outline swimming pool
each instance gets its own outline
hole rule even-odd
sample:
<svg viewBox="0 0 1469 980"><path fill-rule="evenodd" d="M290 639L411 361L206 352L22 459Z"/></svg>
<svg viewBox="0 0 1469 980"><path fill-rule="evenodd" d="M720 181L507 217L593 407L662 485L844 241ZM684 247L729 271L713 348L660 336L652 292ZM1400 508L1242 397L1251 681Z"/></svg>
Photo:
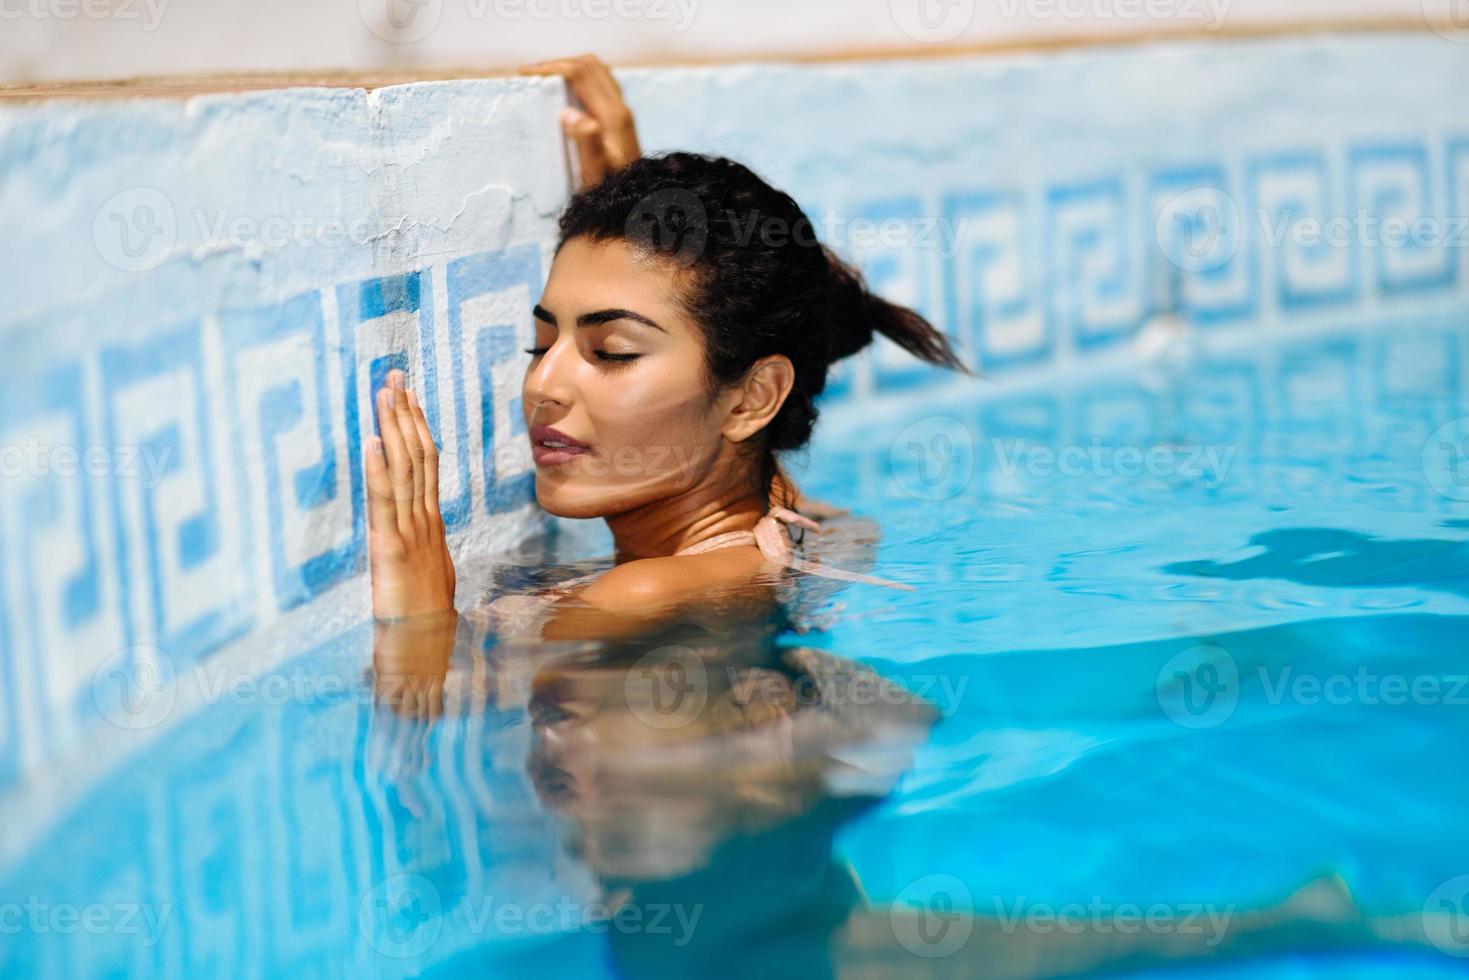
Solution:
<svg viewBox="0 0 1469 980"><path fill-rule="evenodd" d="M567 188L559 85L516 79L21 106L0 113L0 256L9 298L0 318L14 381L0 407L0 948L0 974L542 974L1024 974L1027 955L1079 970L1076 952L1145 970L1125 953L1256 949L1235 975L1425 975L1454 972L1465 926L1462 731L1466 262L1469 150L1463 99L1421 97L1469 88L1462 47L1432 31L1406 29L975 57L633 70L624 78L647 150L696 148L736 156L791 193L879 291L940 321L991 378L975 388L944 386L888 348L840 363L806 488L878 523L836 522L833 563L923 584L922 593L799 591L794 629L774 629L780 661L700 674L682 639L652 661L563 661L537 690L535 668L577 651L519 651L470 632L447 677L372 671L359 449L371 426L370 389L395 366L421 379L446 456L453 547L487 555L535 525L518 403L521 346ZM731 735L702 757L656 720L700 679L727 715L778 721L785 685L810 676L819 688L772 754ZM1430 953L1340 948L1346 896L1376 923L1430 931ZM661 732L648 751L588 754L578 703L653 711L607 733L614 745ZM506 576L523 584L538 561L606 554L606 540L569 525ZM932 701L942 720L927 732L909 701L854 665L868 665ZM1167 309L1187 320L1197 348L1152 322Z"/></svg>
<svg viewBox="0 0 1469 980"><path fill-rule="evenodd" d="M987 941L997 970L1017 943L1057 944L1076 921L1118 943L1117 915L1155 916L1141 931L1171 937L1278 903L1309 882L1334 872L1366 915L1431 922L1428 944L1359 950L1321 949L1319 934L1286 922L1256 960L1182 965L1213 976L1459 976L1469 949L1469 860L1461 820L1468 807L1469 486L1461 457L1469 431L1469 336L1462 313L1439 315L1281 331L1270 343L1227 335L1015 382L990 381L938 403L919 392L876 419L849 405L827 417L804 471L805 491L877 521L881 542L848 540L847 564L875 555L875 573L921 585L916 594L859 586L803 603L777 641L859 662L931 701L941 718L923 739L845 756L813 792L766 800L755 777L712 793L685 793L606 769L602 794L638 787L618 804L644 821L611 824L600 838L567 819L536 760L557 718L525 711L529 673L507 669L491 637L454 663L432 718L398 711L369 675L373 635L368 623L254 680L230 668L195 676L213 702L108 773L44 826L0 883L8 914L0 966L7 975L399 975L476 970L494 975L680 975L710 969L736 974L971 975L958 943ZM879 953L848 936L834 954L827 941L852 909L870 909L896 940ZM548 556L569 561L603 554L606 542L574 528L553 538ZM613 895L631 888L638 917L608 918ZM874 688L858 714L891 704ZM921 913L917 932L900 923L902 909Z"/></svg>

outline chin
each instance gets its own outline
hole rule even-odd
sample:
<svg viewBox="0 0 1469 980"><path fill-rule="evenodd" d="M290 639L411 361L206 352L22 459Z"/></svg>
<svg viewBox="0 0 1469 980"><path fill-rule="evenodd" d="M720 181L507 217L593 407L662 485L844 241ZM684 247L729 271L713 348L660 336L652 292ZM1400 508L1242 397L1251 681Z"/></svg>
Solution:
<svg viewBox="0 0 1469 980"><path fill-rule="evenodd" d="M605 507L605 497L590 489L584 490L570 487L564 482L546 477L537 472L535 483L537 501L541 508L552 516L571 519L589 519L603 516L608 512Z"/></svg>

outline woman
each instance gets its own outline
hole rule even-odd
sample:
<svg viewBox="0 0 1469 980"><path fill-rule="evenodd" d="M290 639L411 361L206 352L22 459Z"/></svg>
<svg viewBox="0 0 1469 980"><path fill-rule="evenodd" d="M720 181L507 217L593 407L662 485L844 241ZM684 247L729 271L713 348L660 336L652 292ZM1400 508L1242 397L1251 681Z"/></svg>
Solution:
<svg viewBox="0 0 1469 980"><path fill-rule="evenodd" d="M926 361L966 372L942 334L918 314L872 295L855 272L815 239L811 223L792 199L732 160L681 153L641 159L633 119L609 70L591 55L527 67L528 73L563 76L586 111L568 109L562 124L576 145L583 185L562 214L557 252L535 314L535 341L524 381L522 407L534 454L537 502L555 516L606 519L614 537L616 564L604 573L563 584L557 600L634 619L714 593L748 589L784 565L857 579L792 557L784 524L813 529L824 508L801 499L779 466L778 455L807 445L831 364L862 349L879 333ZM437 450L416 397L396 371L377 395L380 432L367 451L373 608L380 621L452 611L456 579L438 510Z"/></svg>

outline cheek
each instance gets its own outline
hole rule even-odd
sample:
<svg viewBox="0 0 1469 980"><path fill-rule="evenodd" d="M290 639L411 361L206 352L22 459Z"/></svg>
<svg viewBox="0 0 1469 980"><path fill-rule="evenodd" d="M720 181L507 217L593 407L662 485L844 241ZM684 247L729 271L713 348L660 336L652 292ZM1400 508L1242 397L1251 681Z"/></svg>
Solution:
<svg viewBox="0 0 1469 980"><path fill-rule="evenodd" d="M652 370L648 370L620 378L613 376L590 393L588 408L601 442L610 448L659 446L691 448L709 442L714 436L712 416L702 388L664 370Z"/></svg>

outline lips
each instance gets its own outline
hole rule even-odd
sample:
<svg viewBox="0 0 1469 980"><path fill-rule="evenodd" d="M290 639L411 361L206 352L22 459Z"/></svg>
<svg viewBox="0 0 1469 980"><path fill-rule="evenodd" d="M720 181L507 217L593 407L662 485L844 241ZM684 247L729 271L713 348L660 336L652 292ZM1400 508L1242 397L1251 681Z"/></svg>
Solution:
<svg viewBox="0 0 1469 980"><path fill-rule="evenodd" d="M552 466L561 464L586 454L591 450L590 444L574 438L550 426L539 425L531 427L529 433L532 443L532 454L536 466Z"/></svg>

